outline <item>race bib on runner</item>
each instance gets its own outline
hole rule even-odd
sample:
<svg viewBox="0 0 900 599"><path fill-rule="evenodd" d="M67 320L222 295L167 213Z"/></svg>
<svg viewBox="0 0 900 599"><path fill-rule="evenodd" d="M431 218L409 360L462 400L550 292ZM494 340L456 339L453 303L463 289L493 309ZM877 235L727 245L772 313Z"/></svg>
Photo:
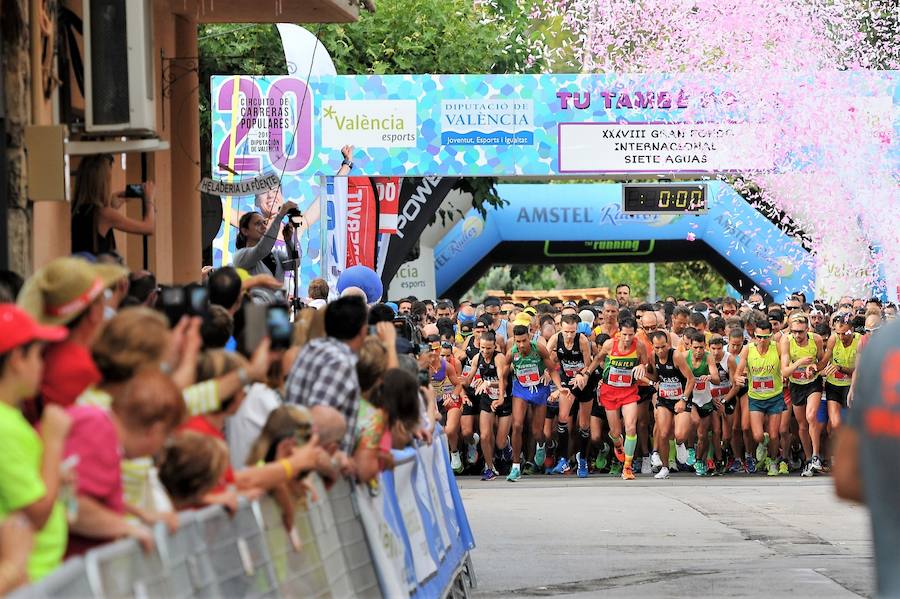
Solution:
<svg viewBox="0 0 900 599"><path fill-rule="evenodd" d="M575 377L578 373L584 366L583 362L573 362L563 361L561 365L566 377L570 379Z"/></svg>
<svg viewBox="0 0 900 599"><path fill-rule="evenodd" d="M775 386L774 377L770 376L764 376L762 377L755 377L752 382L752 386L753 390L765 392L765 391L774 390Z"/></svg>
<svg viewBox="0 0 900 599"><path fill-rule="evenodd" d="M518 381L522 386L529 387L537 386L540 382L540 375L538 367L535 365L526 365L517 370L516 376Z"/></svg>
<svg viewBox="0 0 900 599"><path fill-rule="evenodd" d="M677 381L673 382L669 381L664 381L659 383L658 394L659 398L664 399L675 399L683 397L683 389L681 383Z"/></svg>
<svg viewBox="0 0 900 599"><path fill-rule="evenodd" d="M730 386L712 386L710 391L711 393L711 397L715 399L723 397L729 392Z"/></svg>
<svg viewBox="0 0 900 599"><path fill-rule="evenodd" d="M837 380L848 380L852 377L851 376L846 374L841 371L837 370L833 375L833 378Z"/></svg>
<svg viewBox="0 0 900 599"><path fill-rule="evenodd" d="M801 367L796 369L793 374L791 378L798 381L808 380L811 378L806 367Z"/></svg>
<svg viewBox="0 0 900 599"><path fill-rule="evenodd" d="M630 387L633 383L633 371L629 368L624 368L610 367L608 379L608 384L613 387Z"/></svg>

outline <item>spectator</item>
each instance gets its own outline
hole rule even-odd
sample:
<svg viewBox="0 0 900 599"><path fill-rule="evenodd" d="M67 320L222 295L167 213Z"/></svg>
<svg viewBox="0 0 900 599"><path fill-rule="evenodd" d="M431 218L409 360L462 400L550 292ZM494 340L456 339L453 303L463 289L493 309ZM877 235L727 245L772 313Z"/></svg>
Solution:
<svg viewBox="0 0 900 599"><path fill-rule="evenodd" d="M156 207L154 202L155 186L151 181L142 184L141 198L144 205L144 217L140 220L129 218L119 210L126 200L125 191L113 193L111 189L111 170L114 158L109 154L98 154L84 157L79 164L76 178L71 223L72 253L89 252L95 255L115 251L116 243L113 231L144 235L153 235L155 231Z"/></svg>
<svg viewBox="0 0 900 599"><path fill-rule="evenodd" d="M386 348L376 337L368 337L359 352L359 359L356 365L356 370L360 387L361 396L358 406L355 436L356 443L352 454L356 468L357 478L362 482L368 482L375 478L382 469L391 448L389 426L382 405L374 405L370 400L374 390L381 384L381 380L388 367L388 353ZM383 394L377 393L379 400Z"/></svg>
<svg viewBox="0 0 900 599"><path fill-rule="evenodd" d="M278 281L283 283L285 274L285 263L290 257L290 250L293 246L292 239L293 229L290 223L284 226L282 233L285 241L285 248L275 248L279 228L285 216L292 210L297 210L297 205L291 201L287 201L280 208L267 227L262 215L257 212L248 212L241 216L239 223L239 232L236 242L236 251L234 255L234 267L246 269L252 275L264 274L275 277Z"/></svg>
<svg viewBox="0 0 900 599"><path fill-rule="evenodd" d="M121 303L121 307L143 306L150 307L155 306L159 292L159 288L155 276L148 271L138 271L129 275L128 293Z"/></svg>
<svg viewBox="0 0 900 599"><path fill-rule="evenodd" d="M197 508L203 506L203 498L212 492L218 485L228 465L228 450L222 441L211 436L191 431L184 431L176 436L165 448L159 465L159 478L176 510L181 510Z"/></svg>
<svg viewBox="0 0 900 599"><path fill-rule="evenodd" d="M70 406L85 389L100 382L101 376L90 355L89 348L104 319L104 290L128 274L123 268L111 265L94 265L76 258L59 258L37 271L25 284L18 298L19 305L42 324L65 325L69 330L68 339L49 346L44 356L45 368L39 396L32 417L37 418L43 405L52 404Z"/></svg>
<svg viewBox="0 0 900 599"><path fill-rule="evenodd" d="M0 524L0 595L4 596L11 591L28 582L28 564L34 543L34 532L30 522L24 514L17 512L9 515Z"/></svg>
<svg viewBox="0 0 900 599"><path fill-rule="evenodd" d="M357 297L340 298L328 305L324 316L326 337L311 341L300 352L287 380L285 402L309 406L314 420L318 424L319 407L333 407L346 418L347 432L340 448L348 452L353 445L359 386L355 368L356 356L367 334L367 307L363 300Z"/></svg>
<svg viewBox="0 0 900 599"><path fill-rule="evenodd" d="M387 371L384 376L380 390L373 399L375 404L382 405L386 415L386 420L390 427L393 448L401 449L409 445L417 435L421 426L420 411L419 386L415 377L404 370L398 368Z"/></svg>
<svg viewBox="0 0 900 599"><path fill-rule="evenodd" d="M233 335L234 329L234 324L232 316L227 309L219 305L214 304L210 304L207 314L204 318L200 328L200 334L203 341L203 349L221 349L226 347Z"/></svg>
<svg viewBox="0 0 900 599"><path fill-rule="evenodd" d="M320 309L326 305L329 293L329 287L327 282L321 278L316 278L311 281L308 287L309 300L308 305L313 308Z"/></svg>
<svg viewBox="0 0 900 599"><path fill-rule="evenodd" d="M221 502L228 486L233 484L239 492L252 493L256 490L268 490L284 482L286 476L289 481L296 474L312 470L318 465L322 450L319 446L318 436L314 436L310 443L273 464L236 470L229 462L212 496L206 495L204 502ZM225 442L224 428L227 417L236 413L245 397L244 389L240 389L231 396L223 398L221 408L214 412L192 417L183 424L180 431L192 431L207 435ZM198 378L204 380L217 378L242 368L246 368L246 359L235 353L217 350L204 353L198 365Z"/></svg>
<svg viewBox="0 0 900 599"><path fill-rule="evenodd" d="M240 307L242 302L242 281L236 269L230 266L220 268L215 270L209 275L207 284L209 301L211 305L216 305L224 307L233 317Z"/></svg>
<svg viewBox="0 0 900 599"><path fill-rule="evenodd" d="M150 530L125 518L126 507L120 460L154 456L161 450L168 436L182 420L185 410L181 392L170 378L158 371L146 370L135 375L121 394L114 397L109 411L90 405L81 405L70 408L72 426L65 442L65 457L78 456L77 473L77 516L70 526L67 556L78 555L105 541L127 536L136 537L147 550L154 546Z"/></svg>
<svg viewBox="0 0 900 599"><path fill-rule="evenodd" d="M28 559L27 572L30 580L39 580L58 566L65 550L66 522L65 509L57 500L60 483L60 464L64 440L70 425L70 418L56 406L49 406L43 413L39 434L26 422L19 410L22 401L36 392L40 383L43 365L41 355L44 343L61 341L67 333L64 327L41 327L26 313L12 304L0 305L0 457L0 518L9 518L18 512L25 516L36 533L33 549Z"/></svg>

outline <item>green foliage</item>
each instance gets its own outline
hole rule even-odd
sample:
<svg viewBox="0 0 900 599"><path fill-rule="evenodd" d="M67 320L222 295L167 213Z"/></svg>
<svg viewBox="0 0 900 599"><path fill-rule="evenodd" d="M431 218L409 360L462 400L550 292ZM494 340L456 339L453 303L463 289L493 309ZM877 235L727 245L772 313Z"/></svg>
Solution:
<svg viewBox="0 0 900 599"><path fill-rule="evenodd" d="M608 264L587 264L494 266L473 288L465 297L482 297L487 289L501 289L507 292L515 290L542 290L608 287L611 291L621 282L630 284L633 297L646 297L649 289L649 265L640 263L612 263ZM726 283L722 277L705 262L672 262L656 264L656 286L657 296L660 300L668 295L698 300L707 297L721 297L725 295Z"/></svg>

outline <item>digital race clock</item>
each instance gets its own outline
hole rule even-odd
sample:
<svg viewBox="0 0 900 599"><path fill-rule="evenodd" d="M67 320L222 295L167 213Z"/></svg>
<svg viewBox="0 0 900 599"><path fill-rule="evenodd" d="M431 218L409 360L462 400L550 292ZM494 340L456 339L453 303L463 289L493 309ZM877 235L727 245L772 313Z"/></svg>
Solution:
<svg viewBox="0 0 900 599"><path fill-rule="evenodd" d="M707 212L707 189L705 184L690 184L648 183L646 184L623 184L623 212L635 214L681 214L688 213L697 214Z"/></svg>

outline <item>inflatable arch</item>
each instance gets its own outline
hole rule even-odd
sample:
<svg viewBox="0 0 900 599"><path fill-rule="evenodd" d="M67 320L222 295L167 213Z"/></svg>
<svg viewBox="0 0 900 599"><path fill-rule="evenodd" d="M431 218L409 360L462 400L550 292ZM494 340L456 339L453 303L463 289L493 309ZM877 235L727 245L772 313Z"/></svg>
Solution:
<svg viewBox="0 0 900 599"><path fill-rule="evenodd" d="M792 292L803 291L811 301L814 292L815 274L810 253L753 208L727 184L719 181L701 181L707 185L708 213L668 215L650 214L627 214L622 211L622 184L498 184L499 196L509 204L490 212L484 219L473 209L451 229L435 248L435 279L438 296L458 299L493 264L542 264L604 262L663 262L706 259L735 289L746 295L755 290L781 303Z"/></svg>

